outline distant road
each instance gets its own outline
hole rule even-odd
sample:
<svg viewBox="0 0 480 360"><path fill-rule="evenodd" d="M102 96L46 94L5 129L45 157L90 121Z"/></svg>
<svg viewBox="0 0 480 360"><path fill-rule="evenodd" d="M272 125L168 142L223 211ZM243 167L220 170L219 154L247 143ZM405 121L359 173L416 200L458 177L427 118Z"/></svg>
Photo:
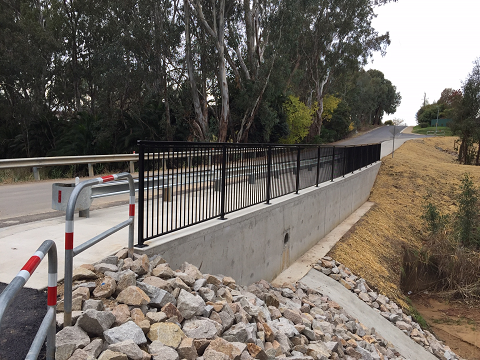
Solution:
<svg viewBox="0 0 480 360"><path fill-rule="evenodd" d="M382 126L362 135L349 139L337 142L335 144L342 145L355 145L376 143L380 143L385 141L389 141L393 139L393 126ZM399 144L411 139L416 139L429 136L424 135L410 134L399 133L408 126L395 126L395 141L399 140Z"/></svg>

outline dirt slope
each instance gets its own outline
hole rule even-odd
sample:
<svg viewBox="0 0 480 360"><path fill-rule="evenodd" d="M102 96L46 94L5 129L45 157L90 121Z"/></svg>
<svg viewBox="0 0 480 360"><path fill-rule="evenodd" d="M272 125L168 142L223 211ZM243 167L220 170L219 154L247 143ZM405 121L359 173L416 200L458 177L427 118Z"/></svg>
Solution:
<svg viewBox="0 0 480 360"><path fill-rule="evenodd" d="M400 289L400 280L402 269L403 247L420 249L422 238L425 234L425 226L422 219L424 197L430 192L441 213L452 213L456 208L455 198L463 174L469 172L477 187L480 183L480 167L459 165L455 162L456 154L453 149L455 137L441 137L407 141L395 154L393 160L390 155L384 158L369 200L376 204L364 217L332 250L329 255L346 265L356 274L365 278L370 285L408 309L407 299ZM427 321L439 338L443 340L458 354L468 359L480 359L480 339L476 330L480 325L480 313L477 305L473 306L467 303L449 303L427 298L422 294L413 298L413 303ZM461 329L451 327L453 321L456 325L464 325ZM466 319L464 324L456 318ZM472 308L477 310L472 314ZM471 315L465 318L465 314Z"/></svg>
<svg viewBox="0 0 480 360"><path fill-rule="evenodd" d="M332 250L330 256L345 264L357 274L365 278L381 292L406 307L405 299L400 290L400 278L403 252L402 246L410 246L420 248L425 227L421 218L424 197L430 191L442 212L450 212L456 208L454 197L463 174L470 171L476 183L480 178L480 167L462 166L455 163L455 155L453 151L454 137L430 138L409 141L396 151L393 160L390 155L384 158L369 200L376 204L364 217Z"/></svg>

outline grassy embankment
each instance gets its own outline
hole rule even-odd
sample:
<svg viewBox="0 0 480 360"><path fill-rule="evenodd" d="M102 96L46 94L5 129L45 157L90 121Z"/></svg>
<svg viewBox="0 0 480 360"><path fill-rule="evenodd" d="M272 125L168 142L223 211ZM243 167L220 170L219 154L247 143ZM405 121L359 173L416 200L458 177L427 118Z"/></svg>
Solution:
<svg viewBox="0 0 480 360"><path fill-rule="evenodd" d="M444 136L452 136L452 132L450 128L448 127L437 127L439 128L433 127L422 128L418 125L413 128L412 132L417 134L430 135L432 131L444 132Z"/></svg>
<svg viewBox="0 0 480 360"><path fill-rule="evenodd" d="M410 141L397 150L393 159L389 157L384 158L369 200L376 204L363 218L332 250L329 255L343 263L358 275L366 279L368 283L407 309L410 307L406 298L401 289L401 274L403 270L404 248L419 251L428 235L426 225L422 219L424 200L425 196L430 193L441 213L451 215L457 208L456 197L463 174L469 172L474 182L478 185L480 178L480 167L459 165L455 160L457 155L453 150L455 137L436 137Z"/></svg>

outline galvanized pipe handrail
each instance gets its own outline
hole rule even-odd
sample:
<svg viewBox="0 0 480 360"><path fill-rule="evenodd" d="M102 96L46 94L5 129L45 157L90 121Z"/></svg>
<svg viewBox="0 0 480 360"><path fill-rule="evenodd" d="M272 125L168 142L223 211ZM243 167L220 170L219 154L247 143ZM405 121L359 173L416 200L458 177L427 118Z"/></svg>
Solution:
<svg viewBox="0 0 480 360"><path fill-rule="evenodd" d="M128 250L128 257L133 258L134 228L135 206L135 188L132 175L129 173L120 173L83 181L76 186L71 195L68 202L66 212L65 235L65 260L64 295L64 322L65 326L71 326L72 304L72 288L73 266L73 257L114 233L129 225ZM76 202L79 195L82 190L87 187L111 181L117 180L123 178L128 178L130 195L129 204L129 219L111 228L80 245L75 248L73 247L74 229L74 215Z"/></svg>
<svg viewBox="0 0 480 360"><path fill-rule="evenodd" d="M45 157L27 158L0 159L0 169L16 168L40 166L48 166L65 165L78 164L101 163L115 162L132 161L138 161L138 154L114 154L112 155L96 155L74 156Z"/></svg>
<svg viewBox="0 0 480 360"><path fill-rule="evenodd" d="M47 305L47 312L38 331L27 355L26 359L32 360L37 358L43 345L45 338L47 338L46 355L47 360L55 360L55 354L56 321L55 321L57 298L57 251L55 242L51 240L45 240L31 258L27 262L16 276L0 295L0 325L6 310L17 294L26 283L47 253L48 255L48 282Z"/></svg>

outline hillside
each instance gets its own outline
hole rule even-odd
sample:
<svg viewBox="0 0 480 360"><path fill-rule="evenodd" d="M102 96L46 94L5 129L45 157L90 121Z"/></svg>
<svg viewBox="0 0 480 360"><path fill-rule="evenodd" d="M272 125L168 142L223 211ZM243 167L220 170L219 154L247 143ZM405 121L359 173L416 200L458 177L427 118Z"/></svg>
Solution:
<svg viewBox="0 0 480 360"><path fill-rule="evenodd" d="M405 308L409 307L409 300L402 292L400 286L404 248L421 249L422 239L427 233L422 217L424 198L429 192L441 213L450 213L456 209L455 197L463 174L467 172L471 174L474 183L478 184L480 177L480 167L458 165L455 160L454 137L438 137L409 141L396 151L394 157L388 156L384 158L369 200L376 204L353 229L352 228L332 250L328 255L349 267L353 272L362 277L380 292L395 300ZM449 344L447 338L457 336L445 333L443 337L455 352L464 341L456 341L460 344ZM430 318L432 328L446 321ZM471 332L476 330L476 322L470 323ZM460 355L472 359L468 355L459 351ZM431 314L424 313L427 322ZM423 311L429 307L427 299L427 306L422 307ZM477 352L478 348L469 351Z"/></svg>

